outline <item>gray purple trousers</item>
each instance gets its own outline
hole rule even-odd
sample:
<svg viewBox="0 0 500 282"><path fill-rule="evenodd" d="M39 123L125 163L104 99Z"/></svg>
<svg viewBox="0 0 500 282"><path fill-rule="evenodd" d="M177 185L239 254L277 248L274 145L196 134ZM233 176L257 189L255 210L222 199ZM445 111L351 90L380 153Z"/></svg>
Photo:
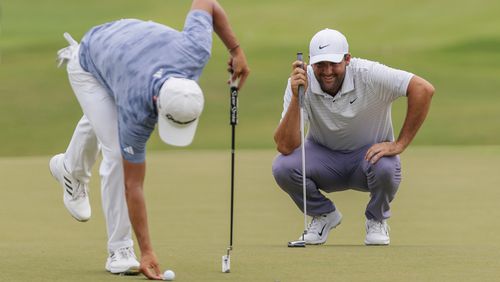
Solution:
<svg viewBox="0 0 500 282"><path fill-rule="evenodd" d="M311 216L317 216L337 210L334 203L322 194L320 190L327 192L333 192L351 189L370 193L370 199L366 208L365 215L367 219L382 220L390 217L390 203L394 198L401 180L401 166L399 156L382 157L374 165L364 159L366 152L372 145L368 145L353 151L334 151L308 139L305 143L306 167L306 182L307 214ZM279 154L274 160L272 168L273 175L277 183L292 199L299 209L303 210L302 165L301 146L292 153L288 155Z"/></svg>

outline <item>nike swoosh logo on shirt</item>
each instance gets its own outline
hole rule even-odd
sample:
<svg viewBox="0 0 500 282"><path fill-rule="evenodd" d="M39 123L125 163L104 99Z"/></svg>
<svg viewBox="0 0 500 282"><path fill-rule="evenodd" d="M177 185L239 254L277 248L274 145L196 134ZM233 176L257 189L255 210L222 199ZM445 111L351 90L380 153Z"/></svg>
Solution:
<svg viewBox="0 0 500 282"><path fill-rule="evenodd" d="M356 97L354 100L350 101L350 104L354 103L357 99Z"/></svg>

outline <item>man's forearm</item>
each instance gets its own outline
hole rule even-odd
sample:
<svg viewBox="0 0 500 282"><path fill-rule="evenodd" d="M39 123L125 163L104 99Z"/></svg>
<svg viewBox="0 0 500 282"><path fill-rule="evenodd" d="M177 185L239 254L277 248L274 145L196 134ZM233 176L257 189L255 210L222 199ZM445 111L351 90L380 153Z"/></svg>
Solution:
<svg viewBox="0 0 500 282"><path fill-rule="evenodd" d="M130 220L140 247L141 253L152 252L152 247L150 239L148 223L144 194L141 188L135 187L136 188L127 187L127 192L126 194Z"/></svg>
<svg viewBox="0 0 500 282"><path fill-rule="evenodd" d="M147 215L146 205L143 190L143 185L145 173L145 163L131 163L123 159L124 164L125 186L125 192L128 208L130 220L140 247L141 253L147 253L152 251L152 247L150 239Z"/></svg>
<svg viewBox="0 0 500 282"><path fill-rule="evenodd" d="M416 134L423 123L428 113L434 91L433 86L422 78L415 76L410 82L408 93L408 104L406 117L404 123L397 140L398 145L402 147L403 151L411 142L416 135Z"/></svg>
<svg viewBox="0 0 500 282"><path fill-rule="evenodd" d="M238 48L239 44L237 40L236 36L230 26L228 17L221 5L216 1L214 1L213 8L213 23L215 32L230 52Z"/></svg>
<svg viewBox="0 0 500 282"><path fill-rule="evenodd" d="M277 146L277 150L281 153L285 155L292 153L296 148L300 146L301 142L300 131L300 108L298 102L298 98L293 96L286 113L283 119L276 130L274 136L274 140Z"/></svg>
<svg viewBox="0 0 500 282"><path fill-rule="evenodd" d="M227 49L231 51L237 48L238 44L236 37L230 26L229 22L228 17L221 5L215 0L194 0L191 9L199 9L204 10L211 14L213 19L213 24L215 33L217 34L227 48Z"/></svg>

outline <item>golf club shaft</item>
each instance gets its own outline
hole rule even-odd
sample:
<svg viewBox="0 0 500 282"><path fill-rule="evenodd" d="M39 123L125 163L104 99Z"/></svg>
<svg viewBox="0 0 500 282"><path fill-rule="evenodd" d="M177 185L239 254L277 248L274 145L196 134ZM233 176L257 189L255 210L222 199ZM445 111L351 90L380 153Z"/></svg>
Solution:
<svg viewBox="0 0 500 282"><path fill-rule="evenodd" d="M231 81L230 90L230 121L232 134L231 141L231 172L230 187L231 191L230 202L230 243L228 251L232 250L233 242L233 225L234 219L233 221L234 207L234 174L235 152L235 134L236 126L238 122L237 112L238 102L238 92L237 81L235 82Z"/></svg>
<svg viewBox="0 0 500 282"><path fill-rule="evenodd" d="M230 249L232 249L233 241L233 229L234 199L234 165L235 151L234 153L235 147L235 125L232 125L232 134L231 155L231 184L230 182L231 188L230 211Z"/></svg>
<svg viewBox="0 0 500 282"><path fill-rule="evenodd" d="M302 164L302 177L303 199L304 223L304 230L302 239L304 240L304 236L307 231L307 209L306 186L306 181L305 158L305 137L304 139L305 134L304 129L305 131L304 118L304 100L305 90L303 85L299 85L298 89L299 91L299 95L300 117L300 128L301 142ZM297 60L302 62L303 58L302 53L298 52L297 55Z"/></svg>

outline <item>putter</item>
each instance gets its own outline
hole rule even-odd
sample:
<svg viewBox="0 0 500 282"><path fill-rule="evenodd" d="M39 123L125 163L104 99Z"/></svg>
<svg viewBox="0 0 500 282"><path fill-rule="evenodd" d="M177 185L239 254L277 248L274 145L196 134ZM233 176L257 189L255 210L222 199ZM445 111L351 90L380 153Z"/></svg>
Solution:
<svg viewBox="0 0 500 282"><path fill-rule="evenodd" d="M238 102L238 90L239 78L233 81L231 75L230 80L230 122L232 134L231 141L231 162L230 197L230 235L229 246L226 255L222 255L222 273L230 273L230 253L233 248L233 221L234 199L234 168L235 146L235 128L237 124L238 120L237 114Z"/></svg>
<svg viewBox="0 0 500 282"><path fill-rule="evenodd" d="M288 247L305 247L306 245L305 239L304 237L307 233L307 215L306 192L306 182L305 159L305 148L304 127L305 129L304 120L305 111L304 108L304 98L305 100L304 94L305 90L303 85L299 85L298 89L299 91L300 120L301 149L302 157L302 177L303 199L304 223L304 230L302 236L302 240L292 241L288 242ZM297 52L297 60L303 62L303 56L301 52Z"/></svg>

